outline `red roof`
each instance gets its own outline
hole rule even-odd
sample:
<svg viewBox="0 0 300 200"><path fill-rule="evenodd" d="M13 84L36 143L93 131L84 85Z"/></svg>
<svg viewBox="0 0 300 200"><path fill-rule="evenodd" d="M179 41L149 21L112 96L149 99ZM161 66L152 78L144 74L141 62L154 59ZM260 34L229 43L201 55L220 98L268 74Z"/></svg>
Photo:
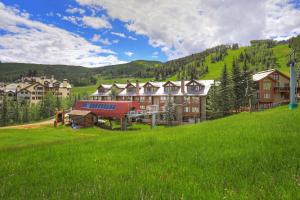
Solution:
<svg viewBox="0 0 300 200"><path fill-rule="evenodd" d="M121 118L125 116L128 112L134 109L135 110L139 110L140 108L139 104L138 102L130 101L109 101L89 100L83 100L76 102L76 103L74 110L81 110L90 111L100 117L112 117Z"/></svg>

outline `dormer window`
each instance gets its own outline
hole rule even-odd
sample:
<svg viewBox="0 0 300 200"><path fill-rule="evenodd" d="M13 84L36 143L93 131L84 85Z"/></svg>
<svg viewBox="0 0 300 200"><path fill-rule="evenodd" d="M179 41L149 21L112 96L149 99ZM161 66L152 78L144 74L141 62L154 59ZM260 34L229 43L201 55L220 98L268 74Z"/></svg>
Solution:
<svg viewBox="0 0 300 200"><path fill-rule="evenodd" d="M190 93L198 93L203 89L203 85L202 85L198 82L194 80L191 80L187 85L187 92Z"/></svg>
<svg viewBox="0 0 300 200"><path fill-rule="evenodd" d="M126 91L127 89L127 93L134 93L136 90L136 88L132 86L131 87L127 87Z"/></svg>
<svg viewBox="0 0 300 200"><path fill-rule="evenodd" d="M169 93L176 92L178 89L179 91L180 86L178 86L172 82L170 81L166 82L163 86L164 87L164 91L165 93Z"/></svg>
<svg viewBox="0 0 300 200"><path fill-rule="evenodd" d="M200 92L200 91L202 88L202 86L188 86L187 90L189 91L187 92L193 92L191 93L196 92Z"/></svg>

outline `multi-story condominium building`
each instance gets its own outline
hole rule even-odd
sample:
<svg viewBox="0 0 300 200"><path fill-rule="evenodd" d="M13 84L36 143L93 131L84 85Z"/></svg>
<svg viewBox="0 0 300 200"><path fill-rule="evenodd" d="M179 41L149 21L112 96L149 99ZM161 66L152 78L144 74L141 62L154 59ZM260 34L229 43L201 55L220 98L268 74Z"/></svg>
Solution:
<svg viewBox="0 0 300 200"><path fill-rule="evenodd" d="M257 84L257 91L258 107L262 108L266 108L271 107L274 105L282 103L288 103L289 101L290 89L290 77L281 72L275 69L271 69L271 70L262 71L257 73L253 75L253 79Z"/></svg>
<svg viewBox="0 0 300 200"><path fill-rule="evenodd" d="M3 95L6 95L8 101L17 100L15 99L22 100L26 100L30 102L31 103L36 103L42 100L45 94L49 92L53 93L53 95L54 95L61 98L67 97L70 95L72 87L71 86L67 79L65 79L61 82L55 80L53 75L51 79L48 79L44 76L40 77L27 77L23 78L16 83L5 85L0 88L0 104L2 104Z"/></svg>
<svg viewBox="0 0 300 200"><path fill-rule="evenodd" d="M215 82L212 80L192 80L188 81L184 81L150 82L140 83L137 81L134 83L128 81L127 84L117 84L117 83L110 85L101 84L98 88L96 92L92 94L93 100L117 100L136 101L140 103L141 110L146 110L148 107L155 106L163 113L169 100L173 103L175 110L176 121L180 123L183 122L194 122L206 120L206 99L211 86Z"/></svg>

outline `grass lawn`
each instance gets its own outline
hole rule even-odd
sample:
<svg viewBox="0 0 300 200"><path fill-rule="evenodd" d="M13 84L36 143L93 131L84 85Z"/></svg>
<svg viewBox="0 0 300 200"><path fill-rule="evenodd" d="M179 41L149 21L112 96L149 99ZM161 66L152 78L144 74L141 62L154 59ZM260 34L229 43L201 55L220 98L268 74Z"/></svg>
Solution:
<svg viewBox="0 0 300 200"><path fill-rule="evenodd" d="M269 199L300 199L300 109L290 111L285 106L259 113L244 113L222 119L195 125L188 125L169 128L157 127L153 130L143 125L135 126L135 130L124 132L102 130L97 128L91 129L83 129L74 131L69 128L58 128L46 127L42 129L12 130L0 130L0 199Z"/></svg>

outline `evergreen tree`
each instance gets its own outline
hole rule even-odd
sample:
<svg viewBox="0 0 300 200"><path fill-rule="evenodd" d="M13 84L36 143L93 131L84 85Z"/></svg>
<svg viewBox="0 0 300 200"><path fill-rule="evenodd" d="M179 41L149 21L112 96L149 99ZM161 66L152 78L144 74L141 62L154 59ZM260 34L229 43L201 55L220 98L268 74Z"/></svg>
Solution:
<svg viewBox="0 0 300 200"><path fill-rule="evenodd" d="M23 104L23 111L22 120L25 124L26 123L30 121L30 113L29 109L30 110L29 104L26 100Z"/></svg>
<svg viewBox="0 0 300 200"><path fill-rule="evenodd" d="M211 86L211 88L208 94L207 101L207 113L209 117L209 118L214 119L220 117L220 99L218 87L215 83Z"/></svg>
<svg viewBox="0 0 300 200"><path fill-rule="evenodd" d="M164 120L168 122L167 123L169 126L172 125L172 121L176 120L175 119L175 108L172 101L172 97L171 94L169 94L168 99L168 104L167 102L164 118Z"/></svg>
<svg viewBox="0 0 300 200"><path fill-rule="evenodd" d="M3 98L1 110L1 126L6 126L8 123L8 106L7 97L5 93L4 92Z"/></svg>
<svg viewBox="0 0 300 200"><path fill-rule="evenodd" d="M220 93L219 91L220 97L220 110L223 116L225 116L229 114L232 107L231 104L232 104L231 99L232 92L228 75L227 68L226 64L225 64L223 69L220 81Z"/></svg>
<svg viewBox="0 0 300 200"><path fill-rule="evenodd" d="M232 75L233 93L234 96L233 109L235 109L237 112L240 108L242 103L243 93L243 82L244 80L242 79L240 69L236 60L234 59L233 63L232 64Z"/></svg>

